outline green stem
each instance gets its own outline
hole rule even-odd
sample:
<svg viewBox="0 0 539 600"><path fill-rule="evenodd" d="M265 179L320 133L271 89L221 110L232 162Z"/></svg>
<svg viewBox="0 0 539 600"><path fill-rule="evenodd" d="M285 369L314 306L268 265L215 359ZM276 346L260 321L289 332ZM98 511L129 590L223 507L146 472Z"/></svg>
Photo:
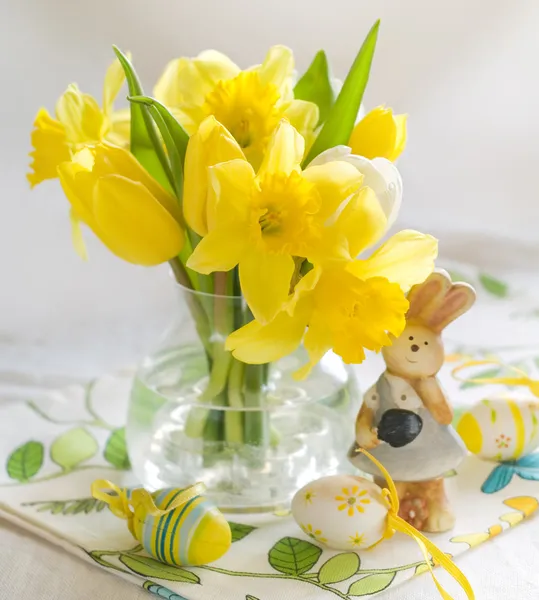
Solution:
<svg viewBox="0 0 539 600"><path fill-rule="evenodd" d="M213 363L207 388L201 396L201 401L211 401L220 394L225 388L232 360L232 354L226 350L224 346L226 338L233 329L233 315L231 309L232 300L227 296L229 282L228 274L224 272L216 272L214 276L214 283L215 295L213 302L215 340L212 345L212 351Z"/></svg>
<svg viewBox="0 0 539 600"><path fill-rule="evenodd" d="M107 465L82 465L82 466L73 468L68 470L63 470L49 475L20 482L20 481L0 484L0 488L7 487L11 487L39 483L52 480L77 472L85 470L93 469L110 470L118 472L120 470L115 467Z"/></svg>
<svg viewBox="0 0 539 600"><path fill-rule="evenodd" d="M251 408L262 408L258 411L250 411L245 414L245 443L252 445L264 445L266 438L265 415L261 405L264 382L264 365L252 365L250 364L245 366L245 406Z"/></svg>
<svg viewBox="0 0 539 600"><path fill-rule="evenodd" d="M231 576L235 576L255 578L276 579L282 579L305 582L313 585L325 591L331 592L344 600L349 600L349 596L338 590L316 581L301 576L281 574L252 573L231 571L217 567L205 566L195 567L201 569L202 569Z"/></svg>
<svg viewBox="0 0 539 600"><path fill-rule="evenodd" d="M95 380L88 383L86 387L85 394L84 402L86 410L90 414L94 421L87 423L93 425L107 429L113 431L115 428L106 423L97 413L93 407L92 400L92 394L95 386L97 382Z"/></svg>
<svg viewBox="0 0 539 600"><path fill-rule="evenodd" d="M105 429L112 432L115 428L107 423L99 417L91 421L82 420L68 421L58 420L51 417L46 413L39 408L33 401L27 401L26 403L29 408L45 420L51 423L59 425L68 425L77 424L82 425L93 426Z"/></svg>
<svg viewBox="0 0 539 600"><path fill-rule="evenodd" d="M228 398L229 406L238 409L225 411L225 439L227 443L234 444L242 444L244 439L243 420L244 415L242 410L244 403L242 388L245 368L245 364L233 358L228 383Z"/></svg>
<svg viewBox="0 0 539 600"><path fill-rule="evenodd" d="M360 575L375 574L386 574L399 572L411 569L412 568L416 568L422 565L426 564L424 560L409 564L394 568L374 569L362 569L358 570L356 574Z"/></svg>

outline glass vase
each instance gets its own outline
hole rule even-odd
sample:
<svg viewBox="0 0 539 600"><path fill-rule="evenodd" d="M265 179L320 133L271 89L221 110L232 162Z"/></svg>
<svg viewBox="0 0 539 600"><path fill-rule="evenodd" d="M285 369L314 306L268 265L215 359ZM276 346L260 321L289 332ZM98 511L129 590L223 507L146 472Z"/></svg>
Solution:
<svg viewBox="0 0 539 600"><path fill-rule="evenodd" d="M296 491L310 481L337 471L341 463L346 463L346 453L353 440L353 422L360 402L354 372L332 353L328 353L303 381L293 379L293 373L308 360L303 347L275 363L260 365L246 364L235 359L224 347L227 334L253 318L241 297L200 293L177 285L179 300L177 315L156 349L137 370L132 389L126 429L126 437L133 470L141 483L148 488L184 487L198 481L205 482L209 494L224 511L271 511L287 507Z"/></svg>

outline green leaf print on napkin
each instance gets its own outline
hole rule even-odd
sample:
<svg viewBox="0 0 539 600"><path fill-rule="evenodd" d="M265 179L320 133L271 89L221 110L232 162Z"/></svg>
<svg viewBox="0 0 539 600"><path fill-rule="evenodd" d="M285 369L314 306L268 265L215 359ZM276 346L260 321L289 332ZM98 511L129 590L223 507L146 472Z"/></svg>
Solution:
<svg viewBox="0 0 539 600"><path fill-rule="evenodd" d="M158 578L164 580L195 584L200 582L199 577L195 574L180 567L175 567L158 561L150 557L122 554L118 559L132 571L140 575Z"/></svg>
<svg viewBox="0 0 539 600"><path fill-rule="evenodd" d="M396 574L395 572L388 572L390 573L371 574L353 583L348 590L348 596L361 596L375 594L385 589L390 586Z"/></svg>
<svg viewBox="0 0 539 600"><path fill-rule="evenodd" d="M30 441L15 449L8 458L6 468L9 477L20 482L26 482L36 475L42 467L44 456L44 445L40 442L34 441Z"/></svg>
<svg viewBox="0 0 539 600"><path fill-rule="evenodd" d="M80 427L71 429L57 438L53 443L50 449L50 455L52 460L64 470L70 470L79 464L87 460L95 455L99 449L96 439L85 429Z"/></svg>
<svg viewBox="0 0 539 600"><path fill-rule="evenodd" d="M123 427L113 431L107 440L104 452L104 458L111 464L117 468L122 470L126 470L130 469L130 463L127 451L125 436L125 428Z"/></svg>
<svg viewBox="0 0 539 600"><path fill-rule="evenodd" d="M241 523L229 522L230 527L232 536L232 542L236 542L241 540L254 530L257 528L250 525L243 524Z"/></svg>
<svg viewBox="0 0 539 600"><path fill-rule="evenodd" d="M485 290L491 294L499 298L503 298L507 297L508 293L508 285L505 283L489 275L484 273L479 273L479 280Z"/></svg>
<svg viewBox="0 0 539 600"><path fill-rule="evenodd" d="M344 581L356 574L360 567L360 557L354 552L347 552L334 556L321 566L319 573L319 581L324 584L330 584Z"/></svg>
<svg viewBox="0 0 539 600"><path fill-rule="evenodd" d="M37 512L49 512L54 515L60 514L65 515L74 515L82 513L88 514L94 511L101 512L107 506L105 502L96 499L92 497L86 497L86 498L63 500L41 501L23 503L22 506L29 506L36 507Z"/></svg>
<svg viewBox="0 0 539 600"><path fill-rule="evenodd" d="M280 540L270 549L268 557L270 563L273 568L282 573L298 576L310 570L316 563L322 553L321 548L310 543L293 537L285 537Z"/></svg>

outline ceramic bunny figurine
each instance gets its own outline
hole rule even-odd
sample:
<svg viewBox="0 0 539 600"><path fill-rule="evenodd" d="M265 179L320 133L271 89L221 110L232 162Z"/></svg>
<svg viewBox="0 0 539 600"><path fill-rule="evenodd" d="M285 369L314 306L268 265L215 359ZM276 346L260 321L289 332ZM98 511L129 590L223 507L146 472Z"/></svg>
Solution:
<svg viewBox="0 0 539 600"><path fill-rule="evenodd" d="M453 283L445 271L435 271L424 282L413 287L408 296L410 304L406 319L407 324L401 336L382 351L387 369L365 395L363 403L356 420L356 443L349 451L349 458L356 467L377 477L381 476L373 464L357 451L358 446L367 450L383 464L397 484L401 505L401 516L419 529L431 532L441 532L452 528L455 521L444 490L444 474L456 468L467 454L464 445L451 426L453 413L450 405L436 377L444 362L444 350L440 333L446 326L469 309L475 301L475 293L472 287L463 283Z"/></svg>

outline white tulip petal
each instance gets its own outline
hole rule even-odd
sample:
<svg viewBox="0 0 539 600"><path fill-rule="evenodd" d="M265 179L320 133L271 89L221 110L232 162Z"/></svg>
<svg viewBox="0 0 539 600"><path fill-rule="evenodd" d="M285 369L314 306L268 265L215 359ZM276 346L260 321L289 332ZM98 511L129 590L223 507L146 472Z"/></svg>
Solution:
<svg viewBox="0 0 539 600"><path fill-rule="evenodd" d="M372 189L375 193L386 216L388 230L395 221L401 206L403 189L402 179L398 170L393 163L383 158L376 158L372 160L351 153L349 146L341 145L327 150L319 155L311 162L310 166L320 165L332 161L342 160L351 164L364 175L364 185Z"/></svg>

